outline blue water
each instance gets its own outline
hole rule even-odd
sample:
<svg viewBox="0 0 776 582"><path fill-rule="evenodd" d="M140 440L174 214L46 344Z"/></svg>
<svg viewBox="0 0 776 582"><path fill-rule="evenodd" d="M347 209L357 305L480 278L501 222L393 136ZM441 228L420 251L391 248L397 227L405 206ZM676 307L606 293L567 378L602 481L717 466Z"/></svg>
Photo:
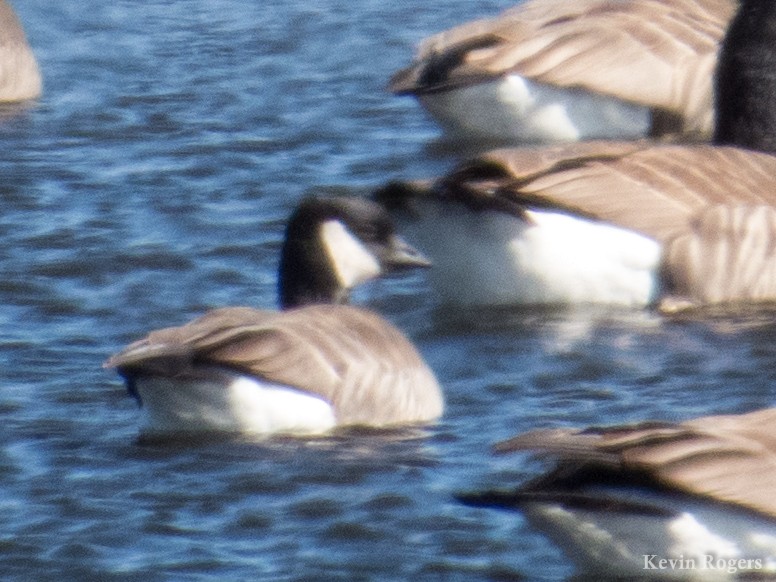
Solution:
<svg viewBox="0 0 776 582"><path fill-rule="evenodd" d="M489 445L518 431L547 426L596 424L752 410L774 403L776 364L773 313L756 311L668 320L651 313L590 311L440 313L421 275L391 279L360 290L356 299L386 315L412 337L439 375L449 402L444 420L426 431L347 435L313 440L275 439L260 443L238 439L146 444L137 441L138 410L114 375L100 366L108 355L152 328L181 323L209 308L226 305L275 306L275 264L284 220L297 200L307 193L358 193L397 177L430 177L450 168L456 157L412 100L392 97L382 89L391 72L408 61L415 43L432 32L507 7L509 0L413 2L360 1L131 0L62 2L18 0L14 4L39 59L45 79L45 96L29 109L7 111L0 124L0 568L3 580L510 580L555 580L570 577L574 569L557 549L514 514L459 506L452 497L459 490L524 481L544 467L530 457L490 457Z"/></svg>

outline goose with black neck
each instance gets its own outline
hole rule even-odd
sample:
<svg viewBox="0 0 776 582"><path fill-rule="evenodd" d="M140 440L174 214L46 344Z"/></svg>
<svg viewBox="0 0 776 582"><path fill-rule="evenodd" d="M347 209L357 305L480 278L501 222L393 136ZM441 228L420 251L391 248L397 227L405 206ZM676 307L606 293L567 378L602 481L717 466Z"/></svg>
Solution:
<svg viewBox="0 0 776 582"><path fill-rule="evenodd" d="M238 307L218 308L183 326L154 331L110 358L104 366L116 369L144 411L143 436L158 436L220 432L260 435L278 434L324 434L339 426L387 427L432 422L443 413L443 396L434 375L410 341L399 330L372 311L344 304L352 287L391 270L428 266L427 260L396 235L390 217L375 203L357 198L310 198L301 203L288 221L279 269L280 311Z"/></svg>

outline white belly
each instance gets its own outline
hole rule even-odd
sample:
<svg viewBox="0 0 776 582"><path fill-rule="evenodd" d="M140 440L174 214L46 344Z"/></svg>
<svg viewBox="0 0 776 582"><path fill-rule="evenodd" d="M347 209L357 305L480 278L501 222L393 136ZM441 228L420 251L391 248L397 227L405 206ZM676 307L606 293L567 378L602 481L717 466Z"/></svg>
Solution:
<svg viewBox="0 0 776 582"><path fill-rule="evenodd" d="M207 432L215 431L260 434L285 433L315 434L325 432L335 426L336 422L333 409L325 400L295 389L264 383L256 379L224 371L211 372L205 377L197 379L137 378L136 387L141 399L144 418L141 433L148 435Z"/></svg>
<svg viewBox="0 0 776 582"><path fill-rule="evenodd" d="M658 294L658 271L661 249L657 242L639 234L598 222L556 212L527 211L529 222L498 212L472 212L460 205L425 203L419 206L422 219L405 219L399 217L401 232L433 261L428 274L431 285L442 302L463 305L552 304L608 304L641 308L653 302Z"/></svg>
<svg viewBox="0 0 776 582"><path fill-rule="evenodd" d="M455 135L523 142L541 142L572 141L609 138L632 139L647 136L650 127L651 114L648 108L577 89L559 88L527 80L517 75L509 75L496 80L452 90L420 95L418 100L445 130Z"/></svg>
<svg viewBox="0 0 776 582"><path fill-rule="evenodd" d="M523 508L530 523L548 536L572 559L582 572L600 577L622 577L694 580L720 580L737 579L743 574L774 574L776 570L776 523L723 505L655 495L649 496L640 494L632 498L677 512L673 515L572 508L555 503L528 503Z"/></svg>

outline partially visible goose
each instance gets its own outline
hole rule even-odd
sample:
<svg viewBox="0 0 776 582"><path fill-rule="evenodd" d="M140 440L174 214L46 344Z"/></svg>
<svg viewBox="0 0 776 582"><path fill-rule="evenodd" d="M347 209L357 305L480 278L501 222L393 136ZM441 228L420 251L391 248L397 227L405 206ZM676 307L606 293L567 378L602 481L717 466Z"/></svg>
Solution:
<svg viewBox="0 0 776 582"><path fill-rule="evenodd" d="M554 470L516 489L483 491L459 496L467 504L523 511L529 522L550 537L588 575L637 578L650 577L705 580L776 573L776 408L746 414L704 417L677 424L658 422L608 428L538 430L495 445L498 452L529 451L559 459Z"/></svg>
<svg viewBox="0 0 776 582"><path fill-rule="evenodd" d="M391 269L427 266L426 260L400 239L386 213L374 203L354 198L310 198L301 203L288 221L280 265L279 282L282 312L239 307L217 309L185 325L151 332L147 337L132 344L106 362L105 367L116 368L145 411L144 435L217 431L264 434L277 433L317 434L342 425L367 425L375 427L432 421L440 416L444 407L441 392L434 375L413 346L396 328L372 312L343 304L350 288Z"/></svg>
<svg viewBox="0 0 776 582"><path fill-rule="evenodd" d="M709 139L713 128L712 76L717 58L717 46L739 2L734 0L528 0L494 18L474 21L433 36L422 42L411 66L394 74L388 88L395 93L413 95L444 128L456 134L521 141L565 141L671 135L700 140Z"/></svg>
<svg viewBox="0 0 776 582"><path fill-rule="evenodd" d="M766 0L746 0L725 41L718 72L718 121L714 145L654 145L643 142L597 142L494 151L467 162L434 183L390 183L376 194L402 220L401 231L433 260L432 283L445 302L469 304L544 304L599 303L638 307L657 304L667 309L702 304L776 300L776 155L776 108L772 98L776 93L776 4Z"/></svg>
<svg viewBox="0 0 776 582"><path fill-rule="evenodd" d="M0 0L0 103L22 101L36 98L40 96L42 87L41 75L34 55L28 43L22 27L11 6L4 0Z"/></svg>

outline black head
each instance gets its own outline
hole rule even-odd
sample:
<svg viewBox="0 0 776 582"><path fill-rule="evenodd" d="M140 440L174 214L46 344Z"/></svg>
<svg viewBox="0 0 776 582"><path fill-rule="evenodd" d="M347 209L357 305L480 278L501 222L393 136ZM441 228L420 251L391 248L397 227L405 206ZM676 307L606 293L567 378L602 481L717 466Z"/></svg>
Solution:
<svg viewBox="0 0 776 582"><path fill-rule="evenodd" d="M735 146L769 152L776 152L776 3L772 0L743 0L737 14L731 22L721 47L716 77L716 125L714 143Z"/></svg>
<svg viewBox="0 0 776 582"><path fill-rule="evenodd" d="M343 303L347 301L349 290L360 283L395 269L430 266L429 261L397 235L391 216L378 204L366 199L351 197L337 197L325 198L311 197L302 201L288 220L279 269L279 291L281 306L285 308L310 303Z"/></svg>

